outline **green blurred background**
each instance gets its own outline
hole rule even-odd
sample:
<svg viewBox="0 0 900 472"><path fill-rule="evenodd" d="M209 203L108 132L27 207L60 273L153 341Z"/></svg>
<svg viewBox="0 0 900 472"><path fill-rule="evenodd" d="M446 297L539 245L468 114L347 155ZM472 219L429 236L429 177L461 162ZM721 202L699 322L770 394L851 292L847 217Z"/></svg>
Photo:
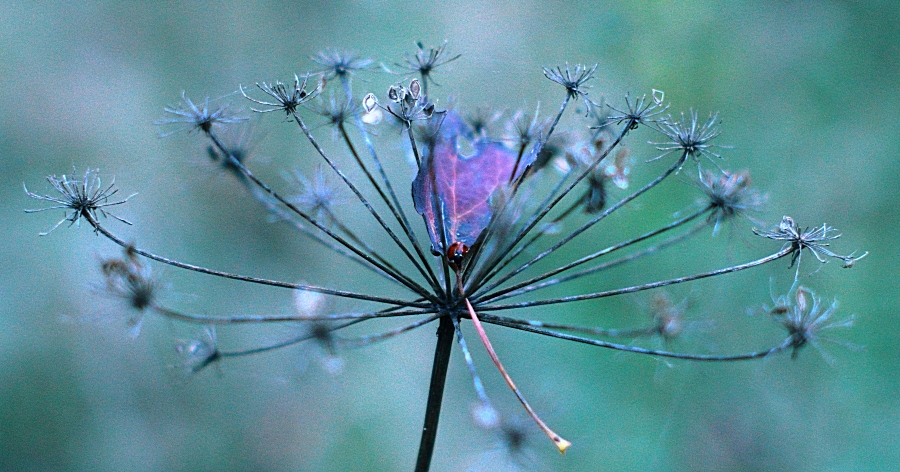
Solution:
<svg viewBox="0 0 900 472"><path fill-rule="evenodd" d="M803 225L830 223L846 233L834 249L872 252L851 271L831 263L802 281L827 298L839 297L842 315L858 314L857 325L834 335L867 349L861 353L823 342L830 364L811 347L792 362L787 355L752 363L709 365L660 361L495 330L496 347L523 390L551 425L576 445L562 458L533 426L525 454L508 454L493 435L474 426L469 412L475 397L460 355L452 358L434 470L481 470L890 470L900 464L900 394L897 301L900 144L897 97L900 81L900 3L886 2L650 2L634 7L625 3L469 2L435 3L331 2L316 4L167 2L151 6L118 2L6 2L0 5L0 191L3 201L0 337L0 470L410 470L417 449L434 339L431 327L370 348L342 353L344 369L329 375L315 346L230 362L186 379L175 370L174 340L194 334L192 328L148 317L141 336L132 341L116 303L99 292L98 258L117 254L116 247L84 228L60 228L40 239L61 214L25 215L21 210L40 206L21 190L48 191L42 177L97 167L126 193L140 193L117 213L136 224L110 226L153 251L214 267L287 280L361 286L321 251L279 224L272 224L237 185L205 162L204 143L196 136L156 137L163 106L176 102L182 90L195 99L227 95L241 84L280 79L317 68L308 58L319 50L337 46L392 65L419 40L432 45L446 40L463 57L438 75L437 97L455 96L462 107L555 109L562 92L542 77L540 67L565 63L600 63L590 96L620 103L623 92L663 89L673 111L721 112L727 168L752 168L755 184L771 196L762 220L774 223L788 213ZM770 276L777 292L785 292L793 272L781 264L671 291L672 298L693 300L689 317L699 322L675 350L732 352L772 345L781 335L768 320L745 313L769 301ZM154 267L168 285L165 301L188 310L210 313L286 311L291 295ZM652 261L663 276L747 260L774 249L750 234L748 222L705 245L706 236L676 257ZM291 128L270 115L252 167L279 183L279 170L312 153ZM592 321L597 306L612 313L598 322L626 326L642 321L649 294L606 303L537 313L542 319ZM517 403L476 348L489 393L505 414L523 417ZM681 194L665 216L694 200L684 177L639 209ZM275 338L285 333L262 328L257 333L219 332L234 345ZM355 85L382 93L391 76L360 73ZM642 133L630 141L638 161L653 155ZM817 268L808 257L804 275Z"/></svg>

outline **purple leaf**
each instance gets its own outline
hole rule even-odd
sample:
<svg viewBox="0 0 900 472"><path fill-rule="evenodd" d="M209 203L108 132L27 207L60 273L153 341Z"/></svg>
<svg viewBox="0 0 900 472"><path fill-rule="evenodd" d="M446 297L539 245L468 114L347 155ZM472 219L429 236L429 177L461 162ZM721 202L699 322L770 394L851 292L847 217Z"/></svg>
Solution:
<svg viewBox="0 0 900 472"><path fill-rule="evenodd" d="M434 146L433 153L424 160L412 185L413 198L417 212L423 216L428 230L434 252L444 255L443 248L455 242L459 242L471 247L491 220L492 210L489 200L496 191L506 188L514 177L518 178L529 162L521 162L514 176L513 169L516 164L516 154L499 143L484 138L471 142L475 152L470 156L460 155L457 143L458 138L472 136L472 132L457 114L451 111L446 113ZM443 228L443 245L440 228Z"/></svg>

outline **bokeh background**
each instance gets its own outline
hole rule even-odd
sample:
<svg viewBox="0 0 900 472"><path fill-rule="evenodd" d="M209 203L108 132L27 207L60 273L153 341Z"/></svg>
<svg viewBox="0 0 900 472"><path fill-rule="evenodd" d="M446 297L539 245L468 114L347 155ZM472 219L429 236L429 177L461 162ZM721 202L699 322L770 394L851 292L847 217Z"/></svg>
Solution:
<svg viewBox="0 0 900 472"><path fill-rule="evenodd" d="M768 210L757 218L772 224L788 213L804 226L827 222L846 233L834 249L872 253L851 270L804 262L803 283L840 304L840 316L858 315L856 326L834 336L866 349L859 353L831 342L803 351L795 361L784 355L758 362L702 365L626 355L503 331L492 331L500 356L547 422L576 444L562 458L524 416L473 340L476 356L494 402L531 432L524 453L510 454L495 435L475 427L469 413L475 397L461 356L453 356L434 470L860 470L888 470L900 463L900 359L898 315L900 124L896 99L900 83L900 7L897 2L648 2L633 6L624 2L405 2L241 3L169 2L148 6L118 2L6 2L0 6L0 192L2 196L0 312L0 470L410 470L414 460L423 413L434 338L430 327L370 348L340 353L344 368L335 376L315 345L229 362L191 377L180 375L174 340L196 335L196 328L148 317L137 340L128 337L124 310L99 290L98 258L116 255L118 249L86 228L61 228L41 239L62 213L24 214L39 205L21 190L49 191L42 177L97 167L126 193L140 193L117 213L136 223L132 228L110 223L121 235L159 253L213 267L293 281L363 287L368 281L283 226L272 223L229 177L208 164L198 135L157 139L163 106L177 102L182 90L195 99L227 96L241 84L280 79L317 68L308 58L319 50L336 46L393 65L418 42L449 45L463 57L438 74L438 99L454 96L461 107L556 109L561 90L541 77L542 65L599 63L591 94L619 104L623 93L663 89L674 111L721 112L726 168L751 168L755 184L769 195ZM777 344L780 334L768 319L746 315L789 287L793 271L782 263L668 292L676 300L688 299L693 329L671 347L685 351L732 352ZM281 312L291 309L291 294L219 281L153 266L168 286L164 300L186 310L208 313ZM617 276L635 282L655 270L664 276L748 260L775 248L750 234L751 222ZM253 168L281 185L280 170L314 158L294 129L270 115L256 144ZM610 302L532 313L534 317L627 326L643 322L650 294ZM627 213L633 219L666 217L692 203L697 193L685 176ZM290 334L290 328L219 332L220 340L235 346ZM375 72L358 74L355 85L379 92L396 77ZM629 142L638 162L654 154L641 133ZM629 231L626 218L614 230Z"/></svg>

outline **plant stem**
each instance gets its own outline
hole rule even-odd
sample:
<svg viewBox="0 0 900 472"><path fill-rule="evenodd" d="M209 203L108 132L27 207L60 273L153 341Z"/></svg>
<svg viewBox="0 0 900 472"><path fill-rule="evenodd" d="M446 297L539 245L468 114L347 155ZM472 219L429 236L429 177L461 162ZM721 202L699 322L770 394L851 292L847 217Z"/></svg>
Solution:
<svg viewBox="0 0 900 472"><path fill-rule="evenodd" d="M475 311L468 298L464 299L473 324L485 348L499 372L527 412L543 432L547 435L562 454L571 446L571 442L564 439L548 427L532 408L507 372L497 355L491 344ZM518 328L521 329L526 327L524 326Z"/></svg>
<svg viewBox="0 0 900 472"><path fill-rule="evenodd" d="M444 389L455 330L453 323L449 315L441 317L437 333L438 338L431 377L424 423L415 471L420 472L425 472L429 470L434 448Z"/></svg>

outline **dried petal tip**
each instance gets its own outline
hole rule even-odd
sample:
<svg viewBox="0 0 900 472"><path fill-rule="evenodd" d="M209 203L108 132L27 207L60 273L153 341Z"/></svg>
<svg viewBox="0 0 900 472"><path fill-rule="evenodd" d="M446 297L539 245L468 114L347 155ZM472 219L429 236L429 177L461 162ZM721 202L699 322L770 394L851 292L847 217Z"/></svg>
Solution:
<svg viewBox="0 0 900 472"><path fill-rule="evenodd" d="M565 454L567 450L572 444L572 443L558 436L553 438L553 441L556 446L561 454Z"/></svg>
<svg viewBox="0 0 900 472"><path fill-rule="evenodd" d="M96 220L98 215L110 216L131 226L130 222L111 213L107 208L125 203L136 194L131 195L121 200L110 202L110 198L119 192L114 185L114 180L107 186L103 186L96 170L88 169L82 180L72 179L65 175L58 177L54 175L45 177L60 195L59 196L41 195L30 192L23 184L26 194L33 199L48 201L57 205L41 209L25 210L26 214L49 210L62 209L68 214L48 231L38 234L44 236L50 233L66 221L70 222L69 226L79 225L82 217L92 220Z"/></svg>
<svg viewBox="0 0 900 472"><path fill-rule="evenodd" d="M368 93L364 98L362 102L366 113L371 113L378 105L378 101L376 95L373 93Z"/></svg>
<svg viewBox="0 0 900 472"><path fill-rule="evenodd" d="M417 100L422 92L421 85L418 79L412 79L408 87L409 92L413 100Z"/></svg>

